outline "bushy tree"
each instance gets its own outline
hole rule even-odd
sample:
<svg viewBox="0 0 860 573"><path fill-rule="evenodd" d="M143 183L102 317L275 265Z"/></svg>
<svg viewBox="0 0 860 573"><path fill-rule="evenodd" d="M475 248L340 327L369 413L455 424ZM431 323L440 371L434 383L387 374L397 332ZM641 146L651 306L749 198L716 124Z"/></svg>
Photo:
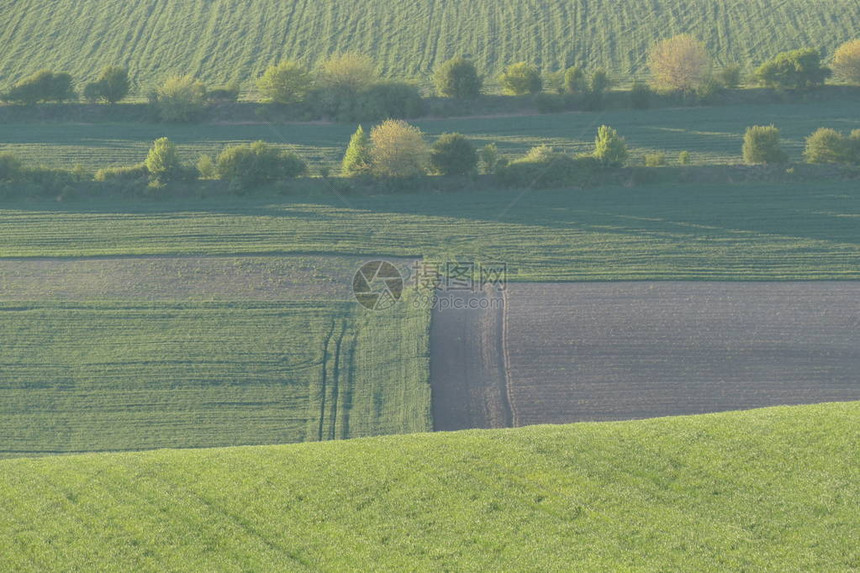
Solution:
<svg viewBox="0 0 860 573"><path fill-rule="evenodd" d="M509 65L500 76L499 81L505 93L512 95L519 96L538 93L542 90L543 84L539 71L536 67L525 62L521 62Z"/></svg>
<svg viewBox="0 0 860 573"><path fill-rule="evenodd" d="M20 176L22 169L21 164L17 157L16 157L10 153L0 153L0 182L5 181L14 181Z"/></svg>
<svg viewBox="0 0 860 573"><path fill-rule="evenodd" d="M206 97L206 89L204 84L187 74L186 76L174 76L165 81L157 90L153 99L161 121L168 122L187 122L192 121L205 109Z"/></svg>
<svg viewBox="0 0 860 573"><path fill-rule="evenodd" d="M831 128L820 128L807 138L804 153L804 159L810 163L837 163L839 164L852 162L853 156L852 142L841 133Z"/></svg>
<svg viewBox="0 0 860 573"><path fill-rule="evenodd" d="M370 173L372 160L371 155L371 142L369 137L361 125L359 125L355 133L352 135L342 162L342 174L347 177L361 175Z"/></svg>
<svg viewBox="0 0 860 573"><path fill-rule="evenodd" d="M31 76L20 81L4 95L3 100L30 105L38 103L52 101L61 102L75 99L76 95L73 88L71 75L67 73L55 73L48 70L42 70Z"/></svg>
<svg viewBox="0 0 860 573"><path fill-rule="evenodd" d="M294 153L280 150L261 141L249 144L230 146L224 149L218 156L216 162L216 173L219 178L235 182L245 188L253 187L268 182L297 177L307 172L307 164Z"/></svg>
<svg viewBox="0 0 860 573"><path fill-rule="evenodd" d="M434 170L443 175L464 175L476 172L478 157L474 144L466 137L457 133L447 133L440 136L431 148L430 163Z"/></svg>
<svg viewBox="0 0 860 573"><path fill-rule="evenodd" d="M781 149L780 142L779 129L771 125L772 126L752 126L748 128L745 133L742 149L743 159L746 164L774 164L785 163L788 159L787 154Z"/></svg>
<svg viewBox="0 0 860 573"><path fill-rule="evenodd" d="M323 62L320 67L319 81L322 86L329 89L357 92L367 88L379 80L379 75L376 66L368 56L353 52L346 52L331 56Z"/></svg>
<svg viewBox="0 0 860 573"><path fill-rule="evenodd" d="M742 68L737 64L729 64L720 69L717 73L715 78L719 85L728 89L734 89L741 85L742 79Z"/></svg>
<svg viewBox="0 0 860 573"><path fill-rule="evenodd" d="M648 64L652 77L652 86L656 91L664 93L678 91L686 93L693 93L709 79L711 68L711 58L704 45L690 34L682 34L656 43L649 51Z"/></svg>
<svg viewBox="0 0 860 573"><path fill-rule="evenodd" d="M833 71L838 77L847 82L855 84L860 84L860 39L856 39L842 44L835 52L832 65Z"/></svg>
<svg viewBox="0 0 860 573"><path fill-rule="evenodd" d="M603 68L598 68L592 72L589 84L589 91L593 94L599 94L601 95L611 87L611 80L608 73Z"/></svg>
<svg viewBox="0 0 860 573"><path fill-rule="evenodd" d="M403 82L387 81L380 81L371 85L358 94L352 97L351 113L347 115L346 120L363 120L404 119L418 117L423 113L424 103L419 90L415 85Z"/></svg>
<svg viewBox="0 0 860 573"><path fill-rule="evenodd" d="M179 158L176 146L165 136L154 141L153 145L150 150L144 163L145 166L153 180L159 182L164 182L176 178L182 171L182 164Z"/></svg>
<svg viewBox="0 0 860 573"><path fill-rule="evenodd" d="M108 66L103 69L98 81L86 84L84 91L84 97L90 101L96 101L100 100L111 104L119 102L129 94L131 87L131 83L129 78L127 69L115 66Z"/></svg>
<svg viewBox="0 0 860 573"><path fill-rule="evenodd" d="M232 83L228 85L216 87L212 89L207 90L206 96L207 102L218 103L224 103L237 102L240 95L240 86L236 83Z"/></svg>
<svg viewBox="0 0 860 573"><path fill-rule="evenodd" d="M588 81L585 76L584 71L579 67L573 66L566 69L564 73L563 83L564 91L569 94L581 94L589 89Z"/></svg>
<svg viewBox="0 0 860 573"><path fill-rule="evenodd" d="M456 57L441 64L434 74L434 80L437 92L442 96L462 99L469 98L474 98L480 95L483 85L483 81L474 63L463 57Z"/></svg>
<svg viewBox="0 0 860 573"><path fill-rule="evenodd" d="M785 89L802 89L822 85L832 72L829 68L822 66L820 53L812 48L808 48L782 52L756 69L755 74L759 81L767 87Z"/></svg>
<svg viewBox="0 0 860 573"><path fill-rule="evenodd" d="M371 153L373 173L378 176L398 178L415 176L425 174L429 161L429 149L420 130L401 120L389 120L373 128L371 132Z"/></svg>
<svg viewBox="0 0 860 573"><path fill-rule="evenodd" d="M644 82L636 81L631 88L630 97L631 106L635 109L646 109L650 106L651 92L650 88Z"/></svg>
<svg viewBox="0 0 860 573"><path fill-rule="evenodd" d="M480 169L482 174L495 174L497 167L504 163L504 161L495 143L491 143L486 145L478 152Z"/></svg>
<svg viewBox="0 0 860 573"><path fill-rule="evenodd" d="M620 166L628 159L628 151L625 139L618 134L616 130L603 124L599 129L595 141L595 148L593 156L604 165L609 166Z"/></svg>
<svg viewBox="0 0 860 573"><path fill-rule="evenodd" d="M310 71L300 64L293 61L284 61L268 67L264 73L257 81L257 87L263 98L269 101L282 104L288 104L302 101L312 87L312 77Z"/></svg>

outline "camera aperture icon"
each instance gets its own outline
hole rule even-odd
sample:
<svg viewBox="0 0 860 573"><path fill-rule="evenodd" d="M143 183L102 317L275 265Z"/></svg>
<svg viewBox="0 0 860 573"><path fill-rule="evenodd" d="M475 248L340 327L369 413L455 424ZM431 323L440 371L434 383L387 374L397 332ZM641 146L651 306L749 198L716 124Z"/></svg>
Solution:
<svg viewBox="0 0 860 573"><path fill-rule="evenodd" d="M404 280L399 270L393 265L386 261L370 261L362 265L355 274L353 281L353 293L357 301L363 306L371 310L385 310L394 306L401 298L404 288Z"/></svg>

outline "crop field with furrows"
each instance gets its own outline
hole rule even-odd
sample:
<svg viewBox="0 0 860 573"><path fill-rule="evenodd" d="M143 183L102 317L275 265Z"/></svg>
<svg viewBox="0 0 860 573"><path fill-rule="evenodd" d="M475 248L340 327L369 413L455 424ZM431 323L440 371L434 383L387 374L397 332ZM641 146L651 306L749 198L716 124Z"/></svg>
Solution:
<svg viewBox="0 0 860 573"><path fill-rule="evenodd" d="M846 132L860 127L856 100L842 99L820 104L743 105L633 111L579 112L560 114L507 117L443 119L415 121L431 140L443 133L458 132L468 136L479 146L495 142L500 150L511 157L523 155L532 147L546 144L572 153L591 152L598 126L609 124L626 137L635 163L646 153L664 150L672 163L680 151L690 151L694 163L719 164L742 163L741 150L744 132L748 126L773 124L780 128L783 145L793 161L801 161L805 138L820 127L830 127ZM217 155L226 145L261 140L295 151L314 167L325 165L336 171L355 125L321 124L198 125L118 124L28 124L0 124L0 152L10 151L29 164L95 169L111 165L128 165L143 162L153 140L165 136L177 144L183 160L194 163L201 154Z"/></svg>
<svg viewBox="0 0 860 573"><path fill-rule="evenodd" d="M560 569L595 571L650 569L669 571L852 571L858 563L857 533L858 471L856 460L860 425L860 403L854 402L638 421L428 434L297 445L64 456L0 461L0 558L8 570L41 572L48 570L127 571L552 571Z"/></svg>
<svg viewBox="0 0 860 573"><path fill-rule="evenodd" d="M759 62L785 50L812 45L830 50L855 36L860 22L860 4L844 0L730 0L722 3L709 0L625 0L605 4L587 0L495 1L413 0L392 3L381 0L334 2L261 0L251 3L234 0L199 2L153 0L119 3L102 0L3 0L0 4L0 46L0 88L44 67L71 72L82 79L92 79L100 68L111 63L127 66L143 89L172 73L192 73L212 83L245 82L258 76L267 65L287 57L312 64L334 51L357 50L372 55L386 75L424 80L439 63L458 54L470 54L484 71L494 75L508 64L526 59L549 71L574 64L601 66L624 75L643 71L648 47L658 38L684 32L695 34L705 41L719 62Z"/></svg>
<svg viewBox="0 0 860 573"><path fill-rule="evenodd" d="M855 180L815 184L687 185L577 189L405 193L389 194L341 193L332 188L291 197L268 195L190 199L73 201L68 203L32 200L0 204L0 258L168 255L340 255L358 257L426 257L430 259L507 263L510 281L640 280L723 280L860 279L860 197Z"/></svg>
<svg viewBox="0 0 860 573"><path fill-rule="evenodd" d="M226 301L214 302L155 302L11 301L7 295L0 304L0 450L1 457L72 452L281 443L430 430L430 390L427 380L427 313L408 305L377 316L367 316L352 303Z"/></svg>
<svg viewBox="0 0 860 573"><path fill-rule="evenodd" d="M507 296L505 352L509 359L507 382L514 425L657 417L781 405L860 399L860 282L711 282L512 284Z"/></svg>

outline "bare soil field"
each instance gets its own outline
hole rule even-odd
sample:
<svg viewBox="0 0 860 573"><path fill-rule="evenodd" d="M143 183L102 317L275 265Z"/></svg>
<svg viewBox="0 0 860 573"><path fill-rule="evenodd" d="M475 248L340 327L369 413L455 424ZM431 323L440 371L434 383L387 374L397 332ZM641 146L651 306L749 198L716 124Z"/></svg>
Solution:
<svg viewBox="0 0 860 573"><path fill-rule="evenodd" d="M435 312L431 340L431 377L435 393L491 397L501 383L507 386L512 425L643 418L772 406L860 399L860 282L697 282L509 283L501 329L474 310ZM483 427L482 413L492 401L476 404L474 400L451 401L453 409L440 414L441 404L434 401L434 413L453 427ZM479 355L494 336L507 358L507 372L497 375ZM448 373L461 372L456 389L448 388L456 379Z"/></svg>

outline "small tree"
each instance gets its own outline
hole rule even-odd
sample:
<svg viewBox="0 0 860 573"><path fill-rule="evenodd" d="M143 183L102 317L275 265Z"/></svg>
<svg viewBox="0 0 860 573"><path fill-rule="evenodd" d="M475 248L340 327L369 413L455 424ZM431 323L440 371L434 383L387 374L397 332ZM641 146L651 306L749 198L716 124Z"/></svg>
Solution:
<svg viewBox="0 0 860 573"><path fill-rule="evenodd" d="M187 74L186 76L173 76L157 89L155 96L155 103L160 119L166 122L185 122L192 121L204 109L206 100L206 89L204 84Z"/></svg>
<svg viewBox="0 0 860 573"><path fill-rule="evenodd" d="M419 129L401 120L389 120L373 128L371 132L371 152L373 173L378 176L399 178L417 176L425 173L429 162L429 150L422 133Z"/></svg>
<svg viewBox="0 0 860 573"><path fill-rule="evenodd" d="M357 92L367 88L378 80L379 76L376 66L368 56L353 52L348 52L333 55L324 61L320 67L320 75L319 79L322 86L329 89Z"/></svg>
<svg viewBox="0 0 860 573"><path fill-rule="evenodd" d="M860 39L856 39L843 44L835 51L832 68L835 74L840 78L847 82L855 84L860 84Z"/></svg>
<svg viewBox="0 0 860 573"><path fill-rule="evenodd" d="M691 164L692 159L691 155L689 151L684 150L679 153L678 160L679 165L687 165Z"/></svg>
<svg viewBox="0 0 860 573"><path fill-rule="evenodd" d="M683 34L659 42L652 47L648 56L648 65L652 75L652 85L655 90L664 93L676 91L687 93L693 93L709 79L711 67L711 59L704 45L691 35Z"/></svg>
<svg viewBox="0 0 860 573"><path fill-rule="evenodd" d="M780 148L779 129L771 125L772 126L755 126L749 127L746 131L742 148L744 162L748 164L772 164L785 163L788 159L787 154Z"/></svg>
<svg viewBox="0 0 860 573"><path fill-rule="evenodd" d="M612 83L608 73L604 69L600 68L592 72L589 85L589 91L594 95L601 95L609 89Z"/></svg>
<svg viewBox="0 0 860 573"><path fill-rule="evenodd" d="M435 71L434 80L437 92L444 97L461 98L474 98L480 95L483 83L474 63L462 57L456 57L445 62Z"/></svg>
<svg viewBox="0 0 860 573"><path fill-rule="evenodd" d="M827 128L820 128L807 138L804 153L804 159L809 163L849 163L853 160L852 145L850 140L841 133L833 129Z"/></svg>
<svg viewBox="0 0 860 573"><path fill-rule="evenodd" d="M588 82L582 69L576 66L572 66L565 70L563 79L564 91L569 94L579 94L589 90Z"/></svg>
<svg viewBox="0 0 860 573"><path fill-rule="evenodd" d="M352 135L342 162L342 174L347 177L350 177L369 173L371 169L371 144L370 139L360 124L355 133Z"/></svg>
<svg viewBox="0 0 860 573"><path fill-rule="evenodd" d="M435 171L443 175L464 175L476 172L478 157L475 147L472 142L461 134L454 133L442 134L432 147L430 158L430 162Z"/></svg>
<svg viewBox="0 0 860 573"><path fill-rule="evenodd" d="M96 101L101 100L111 104L117 103L123 99L129 94L131 87L131 83L128 76L128 72L125 68L113 66L109 66L104 68L98 80L86 85L84 91L84 97L90 101Z"/></svg>
<svg viewBox="0 0 860 573"><path fill-rule="evenodd" d="M802 89L822 85L831 74L831 70L821 65L821 57L818 51L811 48L783 52L761 65L755 72L756 77L767 87L785 89Z"/></svg>
<svg viewBox="0 0 860 573"><path fill-rule="evenodd" d="M251 144L230 146L224 149L218 156L216 162L216 173L219 178L237 183L244 188L250 188L268 182L289 178L299 177L307 172L307 164L294 153L280 150L260 140Z"/></svg>
<svg viewBox="0 0 860 573"><path fill-rule="evenodd" d="M21 164L17 157L16 157L10 153L0 153L0 181L14 181L19 177L22 170Z"/></svg>
<svg viewBox="0 0 860 573"><path fill-rule="evenodd" d="M494 143L486 144L478 153L481 174L495 174L497 167L503 163L503 159L497 147Z"/></svg>
<svg viewBox="0 0 860 573"><path fill-rule="evenodd" d="M154 181L161 182L167 181L176 177L182 171L182 165L175 146L168 138L164 137L155 140L144 163L151 177Z"/></svg>
<svg viewBox="0 0 860 573"><path fill-rule="evenodd" d="M734 89L740 86L742 79L742 68L737 64L729 64L720 69L715 78L719 85L728 89Z"/></svg>
<svg viewBox="0 0 860 573"><path fill-rule="evenodd" d="M630 97L631 106L635 109L646 109L650 106L651 92L650 88L644 82L636 81L631 88Z"/></svg>
<svg viewBox="0 0 860 573"><path fill-rule="evenodd" d="M625 162L628 156L628 152L625 139L618 134L616 130L603 124L598 130L597 136L595 140L595 149L593 156L606 166L620 166Z"/></svg>
<svg viewBox="0 0 860 573"><path fill-rule="evenodd" d="M268 67L265 72L257 81L257 87L264 99L281 104L288 104L302 101L310 90L312 83L311 74L306 68L294 61L285 61L275 65Z"/></svg>
<svg viewBox="0 0 860 573"><path fill-rule="evenodd" d="M519 62L507 67L503 73L499 78L500 83L505 93L512 95L519 96L539 93L542 89L543 83L539 72L536 67L525 62Z"/></svg>

